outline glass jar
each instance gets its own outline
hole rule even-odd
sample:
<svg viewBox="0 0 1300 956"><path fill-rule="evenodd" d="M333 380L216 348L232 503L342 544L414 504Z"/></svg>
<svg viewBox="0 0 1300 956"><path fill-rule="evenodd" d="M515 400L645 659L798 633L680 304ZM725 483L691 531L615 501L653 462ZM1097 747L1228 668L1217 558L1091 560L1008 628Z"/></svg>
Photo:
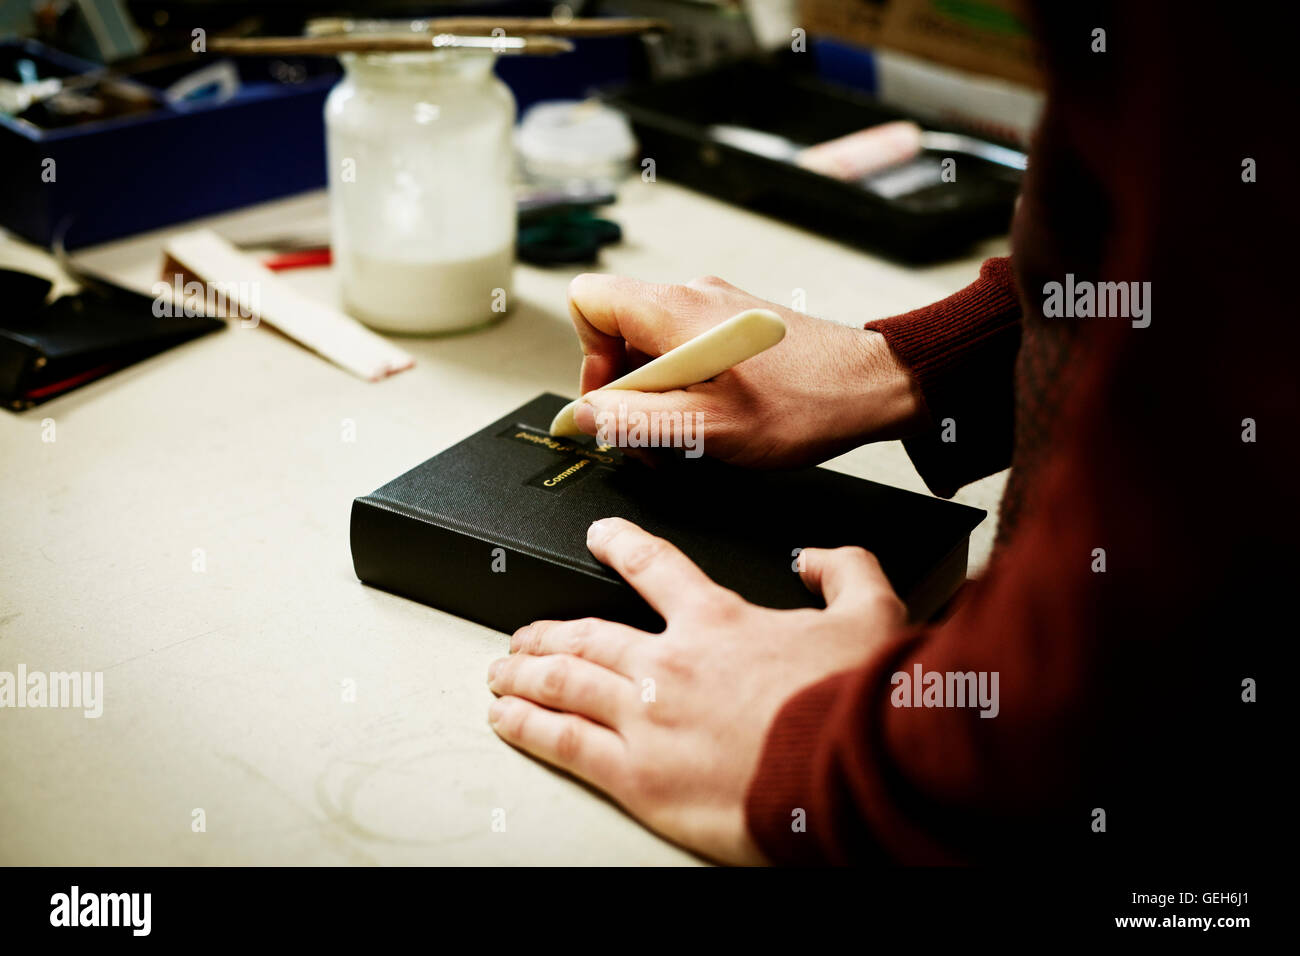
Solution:
<svg viewBox="0 0 1300 956"><path fill-rule="evenodd" d="M511 92L494 74L491 52L447 49L427 52L342 55L346 75L330 92L325 106L333 260L346 311L375 329L412 335L461 330L494 320L504 312L511 288L516 222L511 133L516 110Z"/></svg>

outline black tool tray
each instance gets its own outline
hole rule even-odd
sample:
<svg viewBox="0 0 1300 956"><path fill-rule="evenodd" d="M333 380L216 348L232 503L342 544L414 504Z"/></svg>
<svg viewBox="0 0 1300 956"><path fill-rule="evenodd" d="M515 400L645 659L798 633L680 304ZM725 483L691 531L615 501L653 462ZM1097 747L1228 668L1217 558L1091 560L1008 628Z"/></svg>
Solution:
<svg viewBox="0 0 1300 956"><path fill-rule="evenodd" d="M1007 233L1022 172L964 154L957 157L957 181L936 184L889 200L854 183L841 182L784 162L714 141L707 129L714 124L728 124L776 134L808 146L891 120L912 118L866 95L826 82L779 59L736 62L698 75L614 91L605 100L628 116L641 143L641 156L655 159L655 174L710 195L797 224L848 243L908 261L931 261L958 255L977 239ZM966 132L960 129L921 122L923 129Z"/></svg>

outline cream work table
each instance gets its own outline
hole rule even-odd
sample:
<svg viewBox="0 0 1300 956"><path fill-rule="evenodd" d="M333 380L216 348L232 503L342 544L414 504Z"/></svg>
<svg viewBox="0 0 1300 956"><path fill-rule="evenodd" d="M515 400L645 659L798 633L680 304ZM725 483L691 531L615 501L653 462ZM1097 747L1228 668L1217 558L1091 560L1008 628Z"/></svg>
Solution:
<svg viewBox="0 0 1300 956"><path fill-rule="evenodd" d="M499 633L358 583L347 546L350 502L543 391L575 394L580 353L565 307L566 285L578 270L519 267L509 316L486 331L439 339L403 339L417 366L378 384L364 383L269 329L233 327L179 347L22 414L0 412L0 671L103 672L103 713L93 719L74 709L0 709L0 864L683 864L696 858L640 827L612 803L500 742L487 723L486 665L508 647ZM858 323L933 302L973 280L983 257L1006 253L1006 240L989 241L962 260L911 270L663 182L637 181L607 213L623 225L626 241L605 249L599 269L666 283L714 273L757 295L837 321ZM302 232L326 236L325 197L317 192L202 221L235 242ZM163 231L80 252L79 263L145 291L159 277ZM854 450L831 467L924 492L899 442ZM310 296L337 301L330 269L281 273ZM964 490L958 500L994 511L1004 478L996 475ZM993 516L974 533L972 572L988 559ZM0 238L0 262L32 261L31 249Z"/></svg>

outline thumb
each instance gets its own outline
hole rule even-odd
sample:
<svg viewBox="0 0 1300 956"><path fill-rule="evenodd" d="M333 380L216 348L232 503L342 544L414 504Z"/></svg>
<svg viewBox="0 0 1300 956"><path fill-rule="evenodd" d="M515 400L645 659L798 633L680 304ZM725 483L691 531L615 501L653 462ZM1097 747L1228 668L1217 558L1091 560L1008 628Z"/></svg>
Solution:
<svg viewBox="0 0 1300 956"><path fill-rule="evenodd" d="M810 591L821 596L829 609L833 607L861 608L887 599L898 605L900 616L903 612L901 602L895 594L875 555L859 547L842 547L835 549L805 548L799 554L799 574Z"/></svg>

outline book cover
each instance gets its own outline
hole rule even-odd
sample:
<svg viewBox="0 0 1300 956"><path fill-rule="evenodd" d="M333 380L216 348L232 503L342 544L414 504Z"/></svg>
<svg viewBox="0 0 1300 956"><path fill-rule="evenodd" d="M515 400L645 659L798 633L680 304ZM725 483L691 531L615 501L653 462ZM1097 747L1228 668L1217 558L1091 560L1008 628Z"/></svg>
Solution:
<svg viewBox="0 0 1300 956"><path fill-rule="evenodd" d="M546 429L567 398L545 393L352 504L350 536L355 572L361 581L508 633L534 620L599 617L658 631L664 623L636 592L586 550L586 529L597 519L618 515L675 544L713 579L752 602L774 608L820 607L821 601L806 589L795 569L799 548L857 545L874 552L914 619L924 619L940 608L964 581L970 532L986 516L984 511L818 468L776 472L746 471L703 457L652 470L589 437L553 439Z"/></svg>

